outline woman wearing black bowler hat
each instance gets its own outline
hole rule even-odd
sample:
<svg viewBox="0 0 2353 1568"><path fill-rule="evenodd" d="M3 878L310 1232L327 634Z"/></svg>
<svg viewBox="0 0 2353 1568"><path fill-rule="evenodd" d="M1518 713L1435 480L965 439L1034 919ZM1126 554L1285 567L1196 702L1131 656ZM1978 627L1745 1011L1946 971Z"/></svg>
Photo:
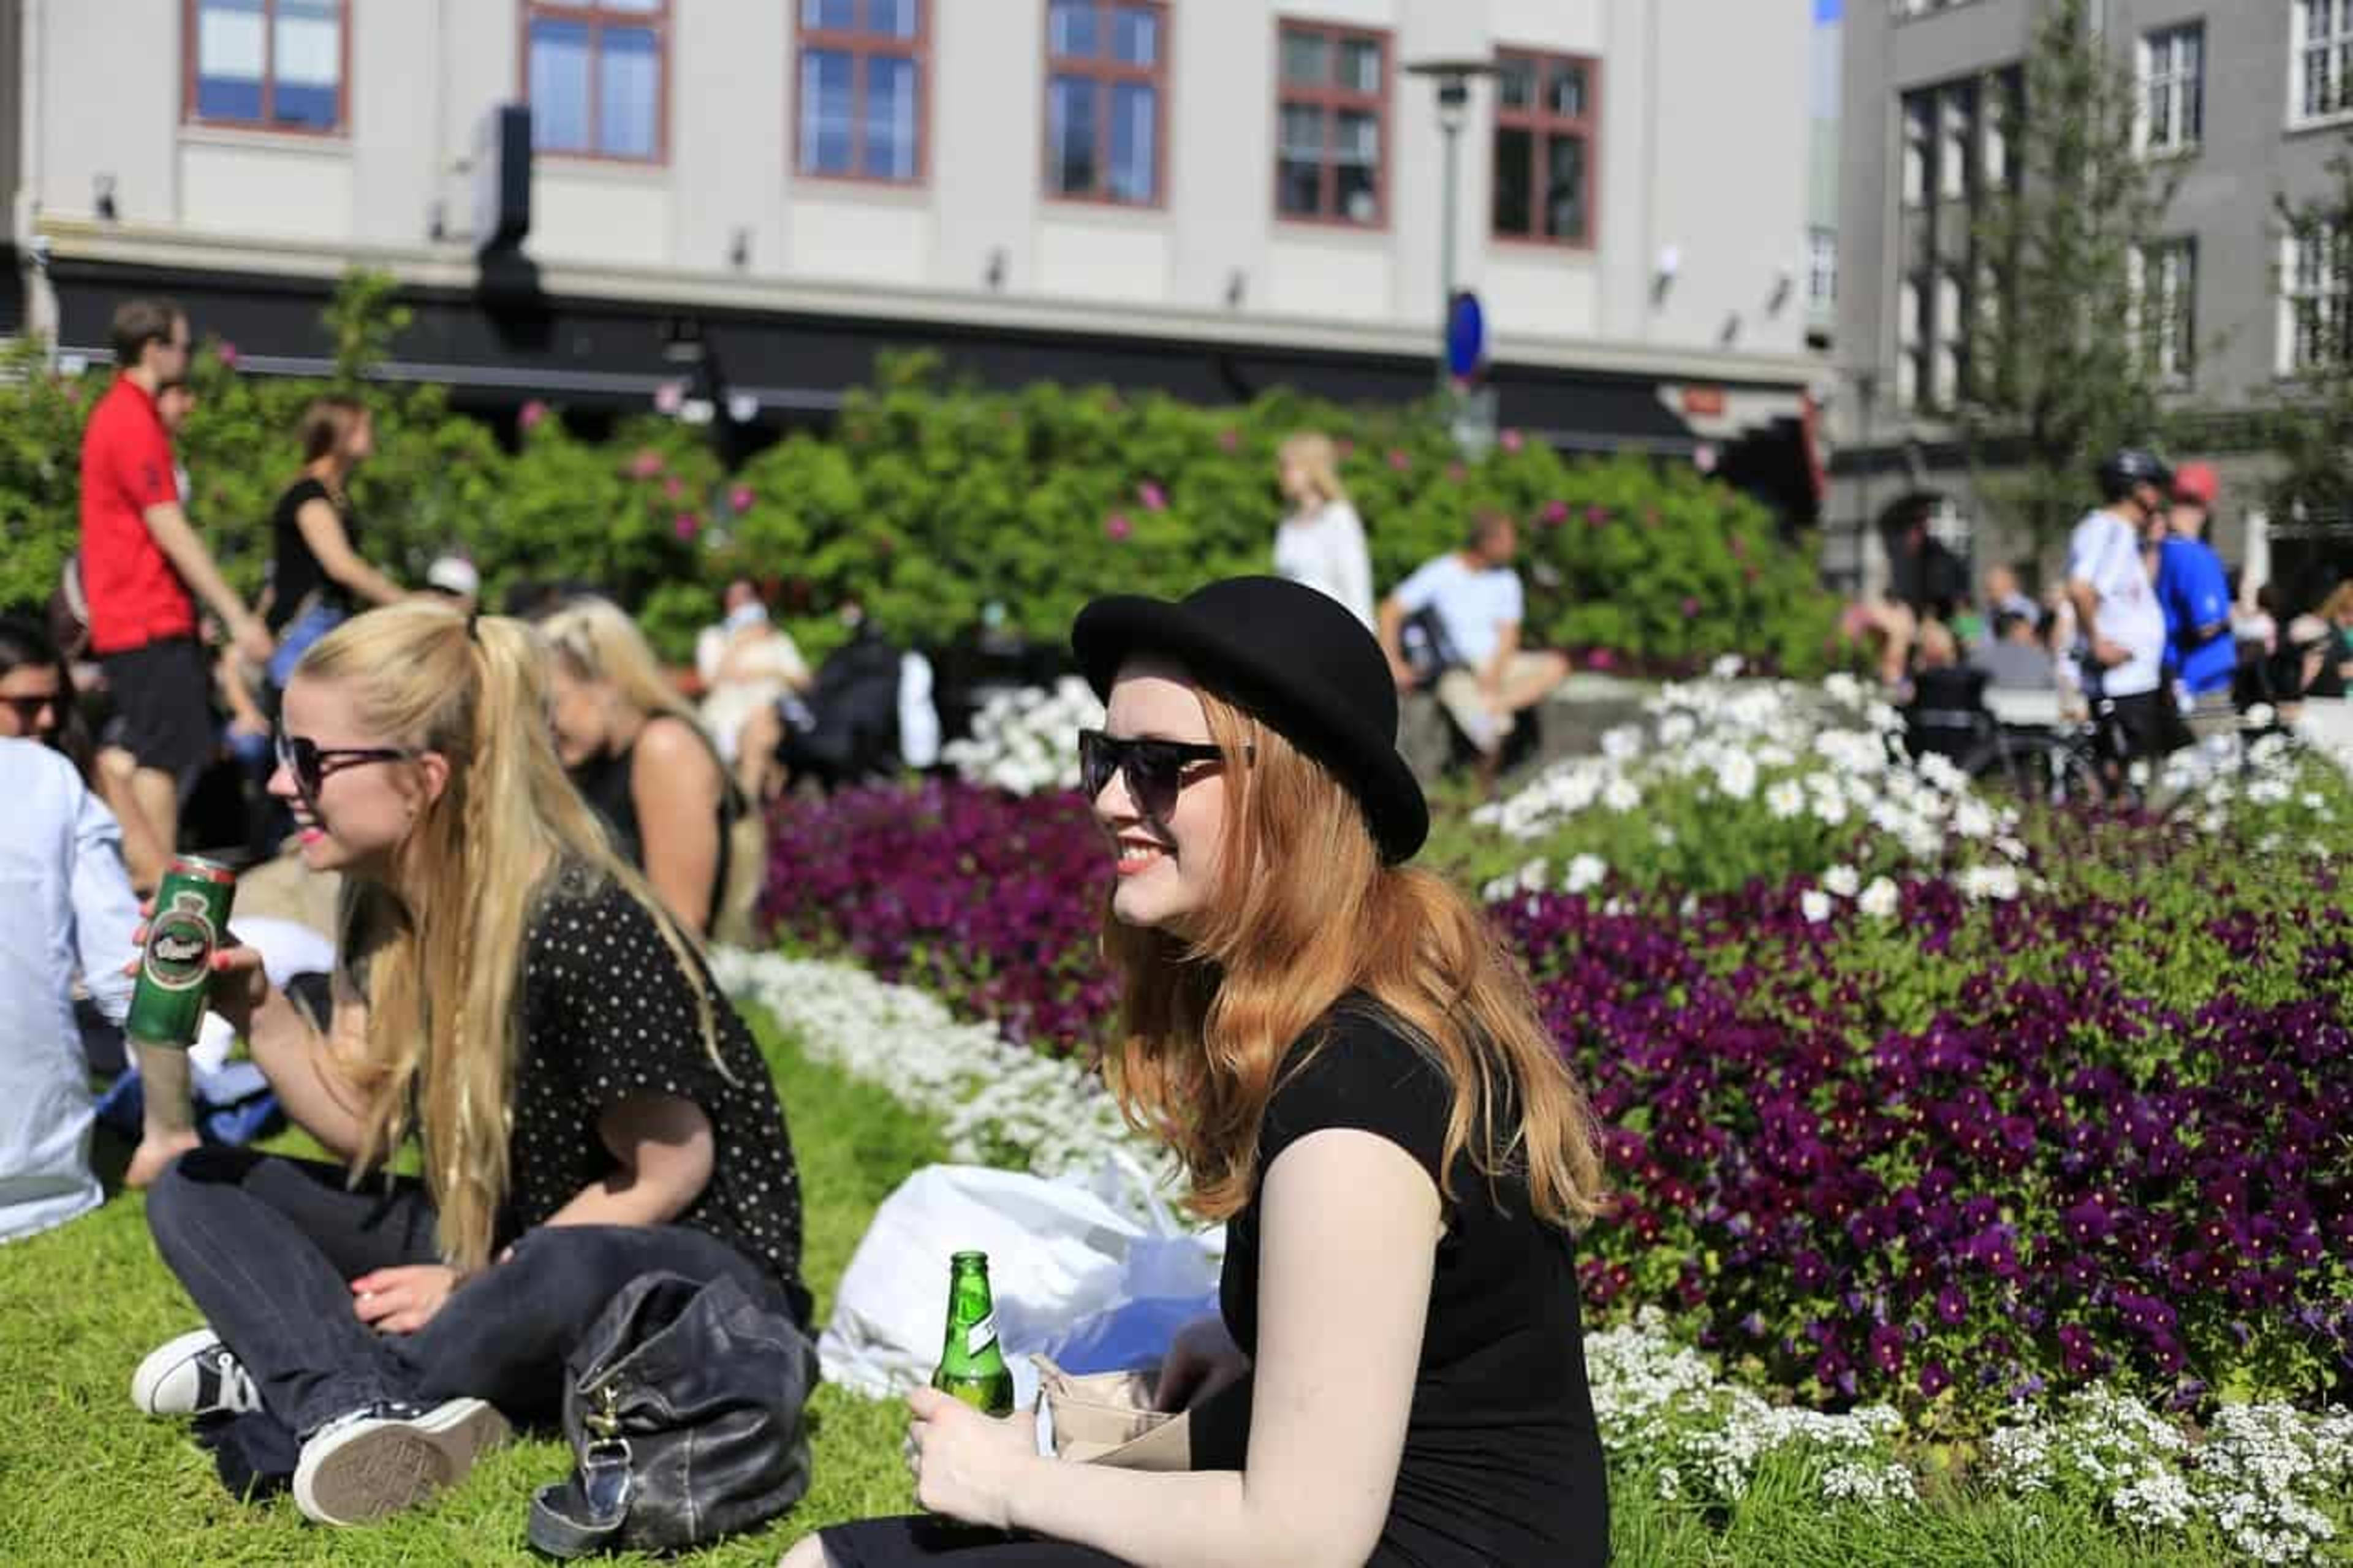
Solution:
<svg viewBox="0 0 2353 1568"><path fill-rule="evenodd" d="M1131 1117L1167 1139L1186 1166L1195 1211L1229 1225L1219 1311L1180 1333L1158 1377L1161 1407L1191 1410L1194 1471L1145 1473L1040 1458L1029 1416L997 1422L928 1390L912 1396L917 1496L933 1515L1010 1534L946 1530L925 1519L878 1521L827 1531L795 1548L785 1568L850 1568L949 1557L960 1563L1598 1564L1609 1555L1605 1470L1586 1382L1571 1226L1597 1212L1601 1175L1588 1105L1543 1026L1526 981L1473 908L1440 879L1405 866L1428 833L1424 798L1395 750L1396 693L1378 645L1344 608L1308 587L1261 576L1213 583L1177 603L1119 596L1089 605L1073 627L1079 662L1109 707L1105 730L1082 736L1082 772L1118 869L1104 940L1124 983L1124 1015L1105 1074Z"/></svg>

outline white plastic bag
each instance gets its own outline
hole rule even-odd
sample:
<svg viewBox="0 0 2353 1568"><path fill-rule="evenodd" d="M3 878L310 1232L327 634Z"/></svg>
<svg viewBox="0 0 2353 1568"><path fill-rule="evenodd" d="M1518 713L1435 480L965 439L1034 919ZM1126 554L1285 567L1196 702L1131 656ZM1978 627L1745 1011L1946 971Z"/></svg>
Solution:
<svg viewBox="0 0 2353 1568"><path fill-rule="evenodd" d="M1034 1401L1035 1374L1026 1357L1064 1342L1079 1350L1155 1359L1150 1338L1165 1348L1167 1319L1181 1306L1187 1317L1211 1305L1224 1243L1222 1230L1186 1235L1138 1164L1123 1157L1086 1184L976 1166L931 1166L912 1174L881 1205L845 1273L818 1349L827 1379L872 1397L902 1392L927 1380L940 1354L949 1258L960 1249L987 1252L1000 1341L1014 1372L1018 1408Z"/></svg>

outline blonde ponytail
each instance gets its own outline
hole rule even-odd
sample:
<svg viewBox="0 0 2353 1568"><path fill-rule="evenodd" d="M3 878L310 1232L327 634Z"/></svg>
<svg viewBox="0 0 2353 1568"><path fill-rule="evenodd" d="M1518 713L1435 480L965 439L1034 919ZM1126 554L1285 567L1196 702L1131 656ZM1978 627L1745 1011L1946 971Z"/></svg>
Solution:
<svg viewBox="0 0 2353 1568"><path fill-rule="evenodd" d="M488 1262L500 1210L511 1187L512 1098L522 1050L521 984L530 923L556 876L571 868L620 886L653 917L697 996L703 1047L718 1061L717 1019L690 942L638 876L615 856L600 824L570 784L549 738L542 643L530 626L507 617L470 617L453 605L417 599L370 612L343 624L307 652L295 676L335 682L350 694L361 723L380 735L447 760L448 785L423 811L398 855L390 885L355 888L346 899L344 952L366 958L353 973L370 1008L364 1043L338 1061L364 1099L354 1173L388 1163L415 1123L444 1260L466 1271Z"/></svg>

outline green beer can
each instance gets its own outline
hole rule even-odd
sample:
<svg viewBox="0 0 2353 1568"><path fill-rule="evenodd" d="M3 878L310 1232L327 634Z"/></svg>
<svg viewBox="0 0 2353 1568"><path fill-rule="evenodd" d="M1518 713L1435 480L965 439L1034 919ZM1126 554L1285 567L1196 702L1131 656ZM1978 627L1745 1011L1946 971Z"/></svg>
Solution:
<svg viewBox="0 0 2353 1568"><path fill-rule="evenodd" d="M223 941L233 900L236 877L227 866L197 857L183 855L173 858L157 889L123 1033L132 1044L185 1048L195 1041L206 1005L213 955Z"/></svg>

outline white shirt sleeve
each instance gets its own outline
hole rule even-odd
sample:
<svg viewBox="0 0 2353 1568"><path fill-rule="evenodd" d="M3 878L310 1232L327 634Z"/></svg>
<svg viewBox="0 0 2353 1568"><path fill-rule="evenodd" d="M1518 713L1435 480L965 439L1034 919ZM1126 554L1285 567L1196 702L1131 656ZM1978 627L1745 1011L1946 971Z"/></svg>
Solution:
<svg viewBox="0 0 2353 1568"><path fill-rule="evenodd" d="M134 980L121 970L136 952L132 939L140 921L139 900L129 881L122 857L119 824L103 803L84 789L79 794L74 826L73 862L69 889L74 921L74 937L82 981L102 1015L119 1026L127 1017Z"/></svg>
<svg viewBox="0 0 2353 1568"><path fill-rule="evenodd" d="M1500 619L1505 623L1514 626L1520 625L1525 619L1525 595L1523 584L1516 572L1507 572L1506 576L1506 587L1499 595Z"/></svg>
<svg viewBox="0 0 2353 1568"><path fill-rule="evenodd" d="M698 636L695 655L696 669L706 688L714 679L725 652L727 634L723 626L704 627Z"/></svg>
<svg viewBox="0 0 2353 1568"><path fill-rule="evenodd" d="M1423 564L1399 584L1393 595L1408 615L1415 614L1428 605L1440 592L1447 568L1452 558L1449 555L1440 555Z"/></svg>
<svg viewBox="0 0 2353 1568"><path fill-rule="evenodd" d="M2070 581L2080 581L2097 588L2101 579L2101 532L2098 517L2088 517L2076 525L2070 537L2068 555L2067 574Z"/></svg>
<svg viewBox="0 0 2353 1568"><path fill-rule="evenodd" d="M1367 544L1360 519L1346 502L1334 502L1336 524L1330 535L1328 569L1337 599L1369 627L1373 625L1373 587Z"/></svg>

